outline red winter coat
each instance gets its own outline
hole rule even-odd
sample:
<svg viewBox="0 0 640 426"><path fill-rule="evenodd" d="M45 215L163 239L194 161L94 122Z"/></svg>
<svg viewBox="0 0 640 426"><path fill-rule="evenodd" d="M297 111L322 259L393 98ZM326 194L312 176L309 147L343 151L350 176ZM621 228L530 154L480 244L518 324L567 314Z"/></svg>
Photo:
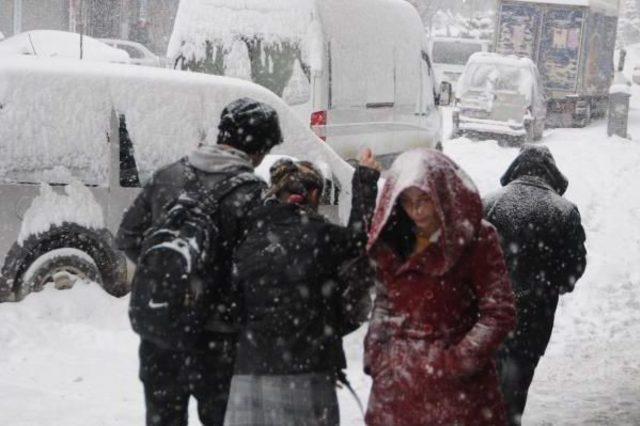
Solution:
<svg viewBox="0 0 640 426"><path fill-rule="evenodd" d="M515 325L514 298L495 228L482 219L481 199L473 183L463 171L443 154L429 150L414 150L400 156L392 166L374 216L370 234L369 247L378 267L381 283L365 344L365 367L374 379L366 417L367 425L506 425L504 405L493 358L499 345ZM442 225L439 239L420 254L410 255L404 262L399 253L401 229L401 222L409 219L396 204L401 191L412 186L418 187L429 195L434 202Z"/></svg>

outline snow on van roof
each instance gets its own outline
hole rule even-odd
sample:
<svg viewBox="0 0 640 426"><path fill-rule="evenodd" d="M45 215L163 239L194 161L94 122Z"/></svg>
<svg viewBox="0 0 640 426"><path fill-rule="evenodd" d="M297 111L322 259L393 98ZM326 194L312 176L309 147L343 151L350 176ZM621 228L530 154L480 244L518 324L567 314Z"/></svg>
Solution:
<svg viewBox="0 0 640 426"><path fill-rule="evenodd" d="M258 37L268 42L292 41L299 42L305 38L314 14L314 2L309 0L184 0L180 2L166 56L172 58L181 53L188 58L201 59L205 57L206 41L220 41L224 46L229 46L240 36L248 38Z"/></svg>
<svg viewBox="0 0 640 426"><path fill-rule="evenodd" d="M80 35L76 33L51 30L34 30L15 35L0 42L0 54L27 55L33 55L41 57L56 57L74 59L80 59ZM131 62L129 56L125 51L117 49L88 36L83 36L83 60L127 63Z"/></svg>
<svg viewBox="0 0 640 426"><path fill-rule="evenodd" d="M512 0L518 2L535 3L539 3L555 5L559 5L580 6L589 7L617 15L619 10L619 0Z"/></svg>
<svg viewBox="0 0 640 426"><path fill-rule="evenodd" d="M112 64L102 64L16 56L8 61L0 61L0 144L3 154L0 158L0 177L4 176L8 165L20 161L26 168L37 169L44 161L51 163L51 156L61 160L56 164L72 164L89 169L102 182L108 182L108 145L105 140L105 133L110 131L111 110L125 115L128 133L133 143L138 170L150 172L185 155L200 143L215 143L220 113L230 101L246 96L268 103L278 111L285 141L272 152L329 165L344 189L342 215L349 209L352 168L325 144L320 141L307 126L300 122L291 109L277 96L256 84L236 79L164 69Z"/></svg>

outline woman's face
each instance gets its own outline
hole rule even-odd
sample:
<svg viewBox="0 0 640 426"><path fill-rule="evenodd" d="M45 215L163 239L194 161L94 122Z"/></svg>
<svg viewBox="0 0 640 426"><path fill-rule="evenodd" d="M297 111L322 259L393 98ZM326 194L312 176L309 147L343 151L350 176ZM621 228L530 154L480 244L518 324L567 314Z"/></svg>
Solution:
<svg viewBox="0 0 640 426"><path fill-rule="evenodd" d="M427 233L435 231L439 226L439 219L436 212L434 203L428 195L421 190L415 187L410 187L403 191L400 197L400 203L407 214L413 221L419 229Z"/></svg>

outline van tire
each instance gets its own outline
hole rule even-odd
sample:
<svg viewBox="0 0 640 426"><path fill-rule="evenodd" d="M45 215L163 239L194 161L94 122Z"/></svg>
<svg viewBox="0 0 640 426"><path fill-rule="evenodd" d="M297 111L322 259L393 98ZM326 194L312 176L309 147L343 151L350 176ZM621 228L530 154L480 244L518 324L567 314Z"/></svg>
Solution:
<svg viewBox="0 0 640 426"><path fill-rule="evenodd" d="M64 248L56 249L43 254L34 261L25 272L22 277L21 284L15 293L15 301L21 300L32 292L37 292L42 290L46 284L53 283L58 290L72 288L77 281L92 281L102 285L102 276L96 264L93 260L86 252L72 248L66 247Z"/></svg>
<svg viewBox="0 0 640 426"><path fill-rule="evenodd" d="M80 263L72 261L68 268L79 268L90 279L95 279L109 295L121 298L131 290L127 280L127 265L124 255L114 248L113 237L107 229L90 229L74 223L63 223L41 234L31 235L19 244L15 242L6 257L0 276L0 301L17 301L27 295L32 289L22 281L28 280L35 272L29 270L33 265L49 259L43 257L52 252L65 253L56 250L62 249L84 260ZM85 263L92 263L100 274L95 274ZM58 267L63 260L59 260Z"/></svg>

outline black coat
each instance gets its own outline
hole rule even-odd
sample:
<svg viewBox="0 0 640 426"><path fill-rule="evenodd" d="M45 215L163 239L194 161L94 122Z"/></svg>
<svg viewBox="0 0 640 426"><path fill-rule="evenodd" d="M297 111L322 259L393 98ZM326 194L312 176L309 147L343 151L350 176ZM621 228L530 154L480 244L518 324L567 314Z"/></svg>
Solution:
<svg viewBox="0 0 640 426"><path fill-rule="evenodd" d="M244 183L227 195L221 203L219 213L221 239L220 252L215 255L221 264L215 266L215 272L209 277L215 284L208 296L211 300L211 316L205 328L212 331L227 332L238 331L238 322L236 306L238 296L233 293L231 282L231 260L234 247L241 238L248 212L262 204L262 194L266 185L260 181ZM140 255L142 241L145 233L160 216L168 202L176 199L186 185L185 162L180 160L157 171L145 186L132 205L125 213L116 237L117 246L135 263ZM216 152L203 155L193 154L189 159L195 167L195 173L205 188L211 188L224 179L236 174L253 170L247 158L233 158L236 153L229 150L223 153L223 158L214 158ZM207 162L208 171L199 169L198 164Z"/></svg>
<svg viewBox="0 0 640 426"><path fill-rule="evenodd" d="M562 196L567 186L567 181L557 168L550 152L544 147L533 147L524 150L514 161L502 178L503 189L487 197L485 201L485 216L497 228L515 292L517 304L518 324L515 334L505 342L505 351L534 359L543 355L551 335L559 295L573 290L576 282L583 274L586 264L585 235L577 207Z"/></svg>
<svg viewBox="0 0 640 426"><path fill-rule="evenodd" d="M373 286L374 271L364 253L366 241L366 226L362 226L360 209L355 208L348 228L332 224L321 216L298 205L269 200L251 214L252 223L243 242L239 245L234 258L234 279L244 296L244 330L241 334L236 367L236 374L292 374L336 371L346 366L342 345L342 336L356 329L366 318L370 309L369 289ZM375 186L378 174L360 170L355 179L367 173ZM369 196L354 185L357 201Z"/></svg>

